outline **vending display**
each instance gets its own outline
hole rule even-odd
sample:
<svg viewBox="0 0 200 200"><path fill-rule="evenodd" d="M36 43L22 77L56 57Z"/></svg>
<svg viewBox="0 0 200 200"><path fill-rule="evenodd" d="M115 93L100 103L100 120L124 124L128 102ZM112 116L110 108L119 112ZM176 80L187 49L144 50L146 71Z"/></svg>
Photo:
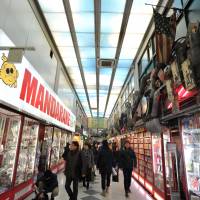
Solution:
<svg viewBox="0 0 200 200"><path fill-rule="evenodd" d="M0 160L0 194L4 192L10 188L12 184L13 178L13 174L15 163L17 146L18 142L18 138L20 129L21 119L19 115L14 115L9 112L10 116L2 114L0 115L1 129L0 133L1 135L1 141ZM7 128L5 129L5 123Z"/></svg>
<svg viewBox="0 0 200 200"><path fill-rule="evenodd" d="M35 167L35 159L36 155L38 134L39 124L37 121L29 119L30 118L25 118L22 135L22 140L20 146L19 159L18 163L17 170L15 185L17 185L21 183L26 181L32 177L33 177L33 175Z"/></svg>
<svg viewBox="0 0 200 200"><path fill-rule="evenodd" d="M162 149L161 142L162 142L161 138L161 134L159 133L155 133L153 134L152 135L152 145L153 157L153 161L154 179L154 184L156 188L163 192L164 192L164 186L163 171L162 154Z"/></svg>
<svg viewBox="0 0 200 200"><path fill-rule="evenodd" d="M181 124L182 126L182 137L184 153L186 169L187 183L188 190L191 198L195 198L195 196L196 196L200 197L200 122L200 115L196 115L191 117L185 118L183 119Z"/></svg>
<svg viewBox="0 0 200 200"><path fill-rule="evenodd" d="M61 134L61 130L56 128L54 128L54 131L53 140L51 154L51 166L52 166L58 163L59 158L60 142Z"/></svg>

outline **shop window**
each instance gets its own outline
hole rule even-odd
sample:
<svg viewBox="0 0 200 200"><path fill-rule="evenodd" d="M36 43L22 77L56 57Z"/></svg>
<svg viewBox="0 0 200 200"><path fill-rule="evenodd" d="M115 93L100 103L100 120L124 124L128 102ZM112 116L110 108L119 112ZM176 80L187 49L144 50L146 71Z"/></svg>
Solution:
<svg viewBox="0 0 200 200"><path fill-rule="evenodd" d="M61 130L57 128L54 128L54 131L53 140L51 154L51 166L53 166L57 164L59 159L59 154L60 144L61 134Z"/></svg>
<svg viewBox="0 0 200 200"><path fill-rule="evenodd" d="M15 164L17 147L19 134L20 129L21 119L20 115L10 112L7 111L3 109L0 109L0 160L0 194L4 192L10 188L12 184L13 180L13 173Z"/></svg>
<svg viewBox="0 0 200 200"><path fill-rule="evenodd" d="M38 134L39 124L37 121L27 118L25 118L22 135L22 138L20 146L19 158L17 167L17 171L15 185L17 185L24 182L33 177L35 166L35 161L37 145L38 138Z"/></svg>
<svg viewBox="0 0 200 200"><path fill-rule="evenodd" d="M63 131L61 133L60 143L59 154L59 159L62 159L62 155L63 155L65 149L64 149L66 145L67 141L67 133Z"/></svg>
<svg viewBox="0 0 200 200"><path fill-rule="evenodd" d="M152 144L153 160L154 179L154 183L155 187L163 192L164 192L164 187L163 170L162 153L161 140L161 136L158 132L157 135L155 132L152 137Z"/></svg>

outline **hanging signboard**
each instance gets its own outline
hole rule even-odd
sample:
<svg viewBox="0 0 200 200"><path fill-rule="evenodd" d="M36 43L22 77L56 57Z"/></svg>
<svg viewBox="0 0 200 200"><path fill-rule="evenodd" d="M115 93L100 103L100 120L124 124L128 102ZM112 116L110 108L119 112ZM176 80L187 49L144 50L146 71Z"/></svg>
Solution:
<svg viewBox="0 0 200 200"><path fill-rule="evenodd" d="M68 130L74 132L75 130L76 117L62 102L52 89L50 88L36 71L26 59L24 56L21 64L13 64L8 62L7 59L8 51L0 51L0 92L0 103L11 107L20 111L28 113L37 118L44 120L57 126Z"/></svg>

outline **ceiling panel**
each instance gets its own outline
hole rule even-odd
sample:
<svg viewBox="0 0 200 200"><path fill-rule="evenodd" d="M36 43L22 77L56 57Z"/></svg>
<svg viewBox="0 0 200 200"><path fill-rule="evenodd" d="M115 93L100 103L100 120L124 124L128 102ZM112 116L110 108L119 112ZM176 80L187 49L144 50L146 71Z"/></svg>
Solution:
<svg viewBox="0 0 200 200"><path fill-rule="evenodd" d="M124 14L112 13L101 13L101 33L119 33L120 31L123 15Z"/></svg>
<svg viewBox="0 0 200 200"><path fill-rule="evenodd" d="M73 47L73 43L72 41L70 32L55 32L53 31L52 33L55 41L58 46L69 46Z"/></svg>
<svg viewBox="0 0 200 200"><path fill-rule="evenodd" d="M60 31L65 32L69 32L69 28L66 17L65 13L64 12L62 13L44 13L44 15L47 21L48 25L51 30L51 31L55 31L59 32Z"/></svg>
<svg viewBox="0 0 200 200"><path fill-rule="evenodd" d="M100 53L100 57L103 59L114 59L115 58L116 48L102 48L101 46Z"/></svg>
<svg viewBox="0 0 200 200"><path fill-rule="evenodd" d="M89 33L85 32L83 33L78 33L76 34L78 42L78 45L81 47L87 46L94 47L95 45L94 33Z"/></svg>
<svg viewBox="0 0 200 200"><path fill-rule="evenodd" d="M101 39L100 41L101 47L105 47L109 48L113 47L117 47L119 35L119 33L112 34L110 33L102 33L101 35Z"/></svg>
<svg viewBox="0 0 200 200"><path fill-rule="evenodd" d="M93 1L89 0L70 0L70 4L72 12L93 12L94 10L94 6Z"/></svg>
<svg viewBox="0 0 200 200"><path fill-rule="evenodd" d="M104 12L111 12L122 13L124 12L124 8L125 6L126 0L108 0L110 1L106 0L101 0L101 11Z"/></svg>
<svg viewBox="0 0 200 200"><path fill-rule="evenodd" d="M88 13L82 12L80 13L73 13L73 19L75 27L76 32L90 32L94 33L94 13Z"/></svg>
<svg viewBox="0 0 200 200"><path fill-rule="evenodd" d="M90 58L94 59L95 57L95 48L93 47L81 47L79 48L80 54L82 59Z"/></svg>
<svg viewBox="0 0 200 200"><path fill-rule="evenodd" d="M44 13L45 12L64 12L64 9L62 1L58 0L57 1L53 0L38 0L39 3Z"/></svg>

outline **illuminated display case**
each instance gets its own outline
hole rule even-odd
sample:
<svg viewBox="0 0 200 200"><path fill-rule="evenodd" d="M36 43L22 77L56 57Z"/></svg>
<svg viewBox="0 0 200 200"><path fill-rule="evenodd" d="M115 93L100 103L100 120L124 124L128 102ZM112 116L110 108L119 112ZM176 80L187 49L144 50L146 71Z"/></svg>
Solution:
<svg viewBox="0 0 200 200"><path fill-rule="evenodd" d="M54 128L54 131L53 140L51 154L51 166L56 165L58 163L59 159L60 142L61 136L61 130L56 128Z"/></svg>
<svg viewBox="0 0 200 200"><path fill-rule="evenodd" d="M51 154L52 142L53 131L53 127L49 126L46 126L45 128L44 139L42 143L41 153L40 160L41 164L44 169L48 168L50 165L50 158Z"/></svg>
<svg viewBox="0 0 200 200"><path fill-rule="evenodd" d="M184 154L185 159L187 182L187 186L190 197L190 199L200 199L200 115L196 115L186 118L185 118L181 121L182 129L182 138Z"/></svg>
<svg viewBox="0 0 200 200"><path fill-rule="evenodd" d="M16 155L17 146L18 142L18 138L20 129L21 119L20 115L15 114L2 109L0 109L0 124L1 128L0 133L1 148L0 153L0 194L4 192L10 188L12 184L13 180L13 174L15 165Z"/></svg>
<svg viewBox="0 0 200 200"><path fill-rule="evenodd" d="M161 138L161 134L159 133L155 133L153 134L152 135L152 142L153 158L153 162L154 180L154 186L159 190L163 192L164 192L164 185L163 168L162 153L162 149L161 142L162 142Z"/></svg>
<svg viewBox="0 0 200 200"><path fill-rule="evenodd" d="M59 159L62 159L62 156L64 152L64 147L66 146L67 138L67 133L63 131L61 133L60 144L59 155Z"/></svg>
<svg viewBox="0 0 200 200"><path fill-rule="evenodd" d="M139 180L138 181L146 187L146 189L150 191L151 192L153 192L153 176L152 149L152 144L151 133L142 128L134 132L130 137L131 145L133 149L136 154L137 160L138 166L137 164L137 169L135 169L134 174L133 172L135 178Z"/></svg>
<svg viewBox="0 0 200 200"><path fill-rule="evenodd" d="M37 121L29 119L30 118L25 118L24 123L22 135L22 138L20 146L19 157L17 168L17 171L15 185L17 185L24 182L33 177L33 175L35 167L35 163L36 151L38 135L39 124Z"/></svg>

